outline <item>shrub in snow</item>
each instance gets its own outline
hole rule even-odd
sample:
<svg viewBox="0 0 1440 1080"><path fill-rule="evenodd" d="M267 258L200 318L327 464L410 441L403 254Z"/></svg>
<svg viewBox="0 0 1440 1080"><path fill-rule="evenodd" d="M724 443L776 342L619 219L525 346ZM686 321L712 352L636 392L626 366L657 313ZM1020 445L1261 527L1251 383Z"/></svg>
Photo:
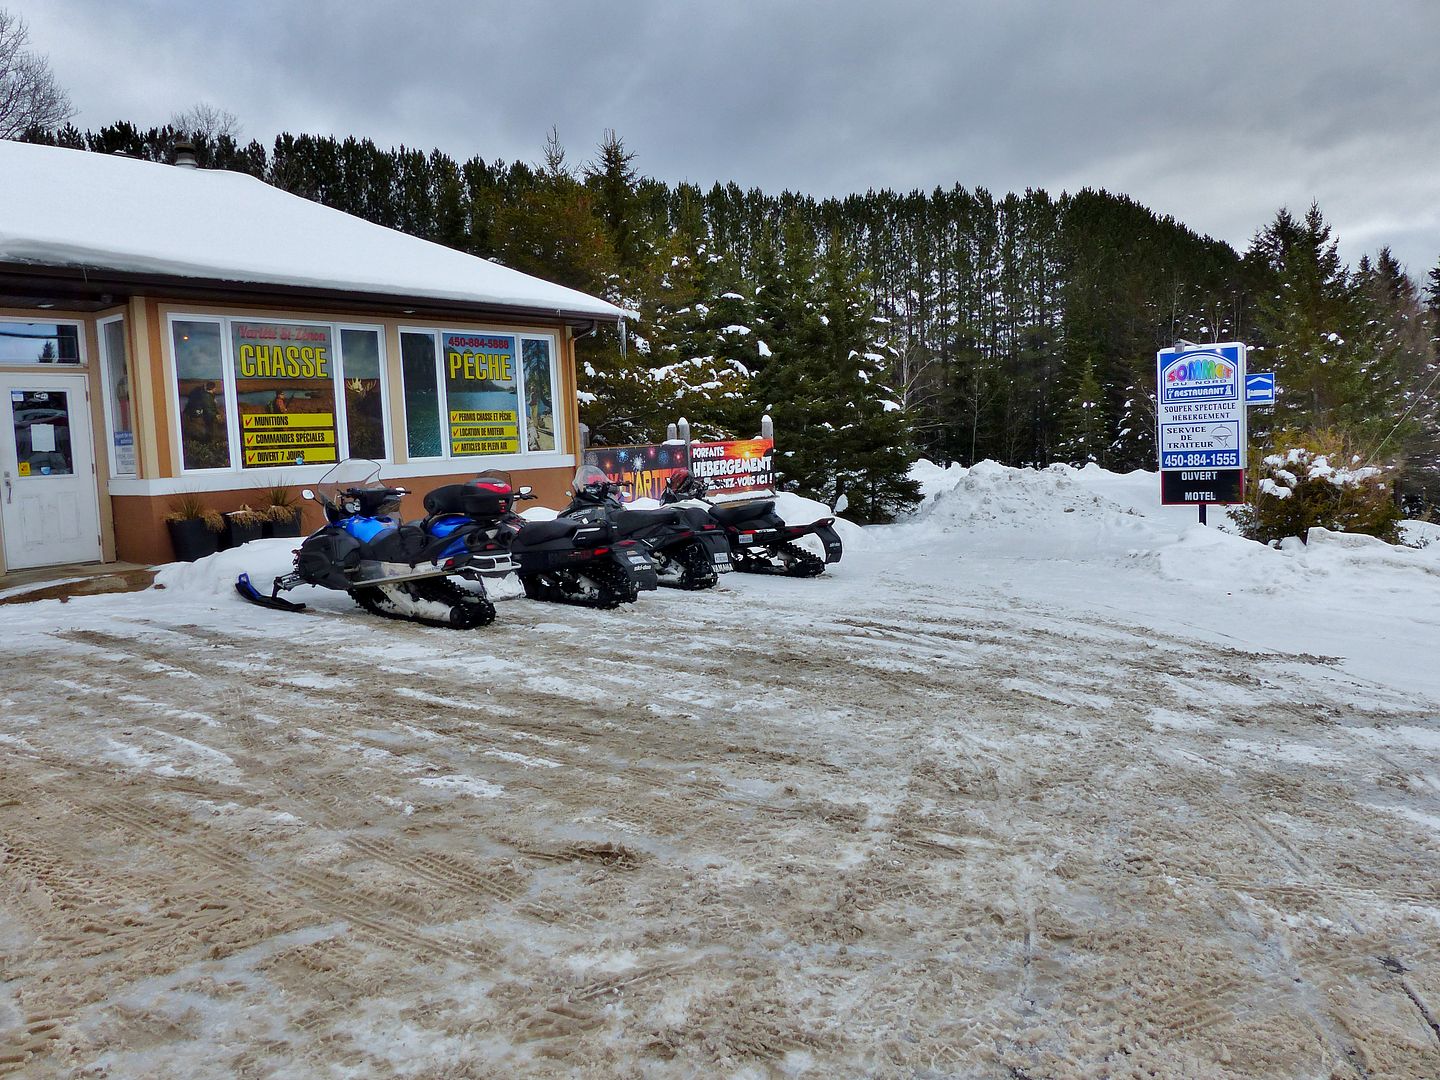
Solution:
<svg viewBox="0 0 1440 1080"><path fill-rule="evenodd" d="M1400 509L1394 499L1388 467L1365 465L1343 437L1331 431L1276 436L1276 443L1289 449L1262 457L1247 479L1253 502L1229 511L1244 536L1269 544L1293 536L1304 540L1310 527L1322 527L1335 532L1364 533L1393 544L1399 540Z"/></svg>

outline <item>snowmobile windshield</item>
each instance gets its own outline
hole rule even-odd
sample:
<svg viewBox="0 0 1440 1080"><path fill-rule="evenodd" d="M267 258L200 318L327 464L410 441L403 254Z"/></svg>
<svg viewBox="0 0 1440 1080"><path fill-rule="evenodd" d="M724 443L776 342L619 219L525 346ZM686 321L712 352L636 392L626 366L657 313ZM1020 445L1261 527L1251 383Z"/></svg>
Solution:
<svg viewBox="0 0 1440 1080"><path fill-rule="evenodd" d="M348 458L331 467L316 483L316 492L329 502L336 503L340 495L345 489L377 486L381 467L379 463L370 459Z"/></svg>
<svg viewBox="0 0 1440 1080"><path fill-rule="evenodd" d="M578 469L573 482L576 492L595 485L610 483L610 479L604 472L594 465L584 465Z"/></svg>

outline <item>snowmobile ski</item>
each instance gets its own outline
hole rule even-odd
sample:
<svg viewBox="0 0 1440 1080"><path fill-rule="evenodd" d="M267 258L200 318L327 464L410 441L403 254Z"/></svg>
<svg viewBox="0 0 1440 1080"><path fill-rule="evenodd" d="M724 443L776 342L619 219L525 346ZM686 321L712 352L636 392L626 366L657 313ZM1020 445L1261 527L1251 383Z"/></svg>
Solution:
<svg viewBox="0 0 1440 1080"><path fill-rule="evenodd" d="M251 603L268 609L295 612L306 611L306 604L288 600L278 595L283 578L277 578L274 592L268 596L258 591L250 580L248 573L241 573L235 583L235 589L240 596Z"/></svg>

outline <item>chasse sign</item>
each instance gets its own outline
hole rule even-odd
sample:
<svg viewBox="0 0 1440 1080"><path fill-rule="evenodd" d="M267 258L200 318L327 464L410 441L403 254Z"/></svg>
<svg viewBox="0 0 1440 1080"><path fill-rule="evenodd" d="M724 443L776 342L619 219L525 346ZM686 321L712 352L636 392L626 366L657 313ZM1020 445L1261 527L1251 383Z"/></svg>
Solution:
<svg viewBox="0 0 1440 1080"><path fill-rule="evenodd" d="M331 327L276 323L236 321L232 328L235 363L235 383L240 415L242 462L245 468L336 462L338 450Z"/></svg>

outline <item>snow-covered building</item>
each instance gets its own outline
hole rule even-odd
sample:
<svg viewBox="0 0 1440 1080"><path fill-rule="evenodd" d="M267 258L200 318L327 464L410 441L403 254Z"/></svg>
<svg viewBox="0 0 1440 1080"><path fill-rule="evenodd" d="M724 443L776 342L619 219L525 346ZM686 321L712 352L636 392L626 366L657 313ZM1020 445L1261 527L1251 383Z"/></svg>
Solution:
<svg viewBox="0 0 1440 1080"><path fill-rule="evenodd" d="M165 561L173 557L163 518L179 494L194 493L219 512L264 502L262 490L311 484L336 460L361 456L383 462L383 476L416 491L405 509L418 517L423 492L486 468L506 468L544 497L557 498L573 472L579 441L574 355L575 337L625 314L609 302L368 222L281 191L249 176L13 142L0 142L0 541L0 569L97 560Z"/></svg>

